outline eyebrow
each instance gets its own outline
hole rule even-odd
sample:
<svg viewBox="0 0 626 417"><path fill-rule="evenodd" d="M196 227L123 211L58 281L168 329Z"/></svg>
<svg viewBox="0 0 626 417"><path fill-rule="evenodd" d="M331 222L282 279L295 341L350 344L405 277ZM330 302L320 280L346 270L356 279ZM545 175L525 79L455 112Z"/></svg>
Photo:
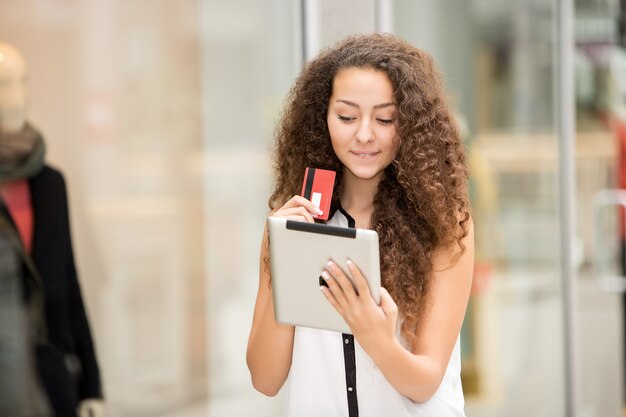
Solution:
<svg viewBox="0 0 626 417"><path fill-rule="evenodd" d="M361 107L357 104L347 100L339 99L335 102L340 102L356 108L360 108ZM387 102L389 103L384 103L378 104L373 107L376 109L383 108L396 105L392 102Z"/></svg>

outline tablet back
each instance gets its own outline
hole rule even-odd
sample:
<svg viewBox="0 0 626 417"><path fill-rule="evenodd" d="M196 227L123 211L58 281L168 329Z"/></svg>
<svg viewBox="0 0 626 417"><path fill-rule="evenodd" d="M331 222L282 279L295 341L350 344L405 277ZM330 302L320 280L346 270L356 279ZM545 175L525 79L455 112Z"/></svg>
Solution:
<svg viewBox="0 0 626 417"><path fill-rule="evenodd" d="M346 264L348 257L358 266L367 280L373 297L378 305L380 301L380 274L378 236L374 230L354 229L286 220L281 218L268 217L268 227L270 242L270 260L275 316L277 322L348 333L352 333L343 319L332 307L320 290L320 276L327 262L331 259L336 263L350 276Z"/></svg>

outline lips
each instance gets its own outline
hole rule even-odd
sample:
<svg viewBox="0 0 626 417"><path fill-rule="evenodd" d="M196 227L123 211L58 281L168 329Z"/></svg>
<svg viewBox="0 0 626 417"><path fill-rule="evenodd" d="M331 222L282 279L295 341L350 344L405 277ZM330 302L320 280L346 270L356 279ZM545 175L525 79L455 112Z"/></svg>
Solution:
<svg viewBox="0 0 626 417"><path fill-rule="evenodd" d="M350 151L351 154L361 159L371 159L379 155L381 153L378 151L375 152L371 151Z"/></svg>

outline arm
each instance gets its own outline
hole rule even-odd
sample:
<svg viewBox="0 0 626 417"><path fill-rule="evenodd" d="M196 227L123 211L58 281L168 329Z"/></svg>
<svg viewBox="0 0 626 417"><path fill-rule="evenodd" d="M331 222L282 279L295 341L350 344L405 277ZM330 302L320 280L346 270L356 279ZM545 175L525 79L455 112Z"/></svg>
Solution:
<svg viewBox="0 0 626 417"><path fill-rule="evenodd" d="M279 324L275 320L270 274L265 264L265 260L268 255L269 244L267 226L263 236L260 259L259 285L252 325L248 342L247 353L247 364L251 375L252 383L256 390L268 396L276 395L284 383L288 375L291 364L295 326ZM309 201L301 197L297 196L290 200L272 215L279 217L283 217L293 220L313 222L312 214L315 208Z"/></svg>
<svg viewBox="0 0 626 417"><path fill-rule="evenodd" d="M432 302L429 308L425 312L416 335L416 341L410 352L402 346L396 336L395 332L397 321L397 306L386 290L381 288L381 305L377 306L370 295L367 283L356 266L348 264L359 295L354 290L345 274L335 264L330 264L325 274L329 288L322 290L331 304L343 316L361 345L395 389L415 402L425 402L436 392L443 378L461 327L469 298L473 269L474 250L473 237L473 224L470 223L468 236L463 240L466 250L453 266L449 267L452 254L451 250L439 250L433 257L433 273L430 295Z"/></svg>
<svg viewBox="0 0 626 417"><path fill-rule="evenodd" d="M267 226L264 232L260 260L259 284L252 326L250 333L247 350L247 362L254 388L265 395L272 396L276 395L286 380L291 364L291 359L293 346L294 326L280 324L275 321L273 299L270 285L270 275L267 271L264 260L268 253Z"/></svg>

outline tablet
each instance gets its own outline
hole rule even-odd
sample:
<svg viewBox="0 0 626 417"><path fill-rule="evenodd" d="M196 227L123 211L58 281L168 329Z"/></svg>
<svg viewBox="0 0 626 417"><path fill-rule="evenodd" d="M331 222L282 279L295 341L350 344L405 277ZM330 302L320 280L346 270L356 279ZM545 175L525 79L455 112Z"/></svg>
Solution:
<svg viewBox="0 0 626 417"><path fill-rule="evenodd" d="M352 333L345 321L334 309L319 289L323 281L321 273L328 261L332 259L336 263L349 275L345 260L350 259L359 267L367 281L374 300L380 305L380 275L378 234L372 230L346 228L322 224L302 222L273 217L267 219L270 244L270 261L273 297L276 322L348 333Z"/></svg>

